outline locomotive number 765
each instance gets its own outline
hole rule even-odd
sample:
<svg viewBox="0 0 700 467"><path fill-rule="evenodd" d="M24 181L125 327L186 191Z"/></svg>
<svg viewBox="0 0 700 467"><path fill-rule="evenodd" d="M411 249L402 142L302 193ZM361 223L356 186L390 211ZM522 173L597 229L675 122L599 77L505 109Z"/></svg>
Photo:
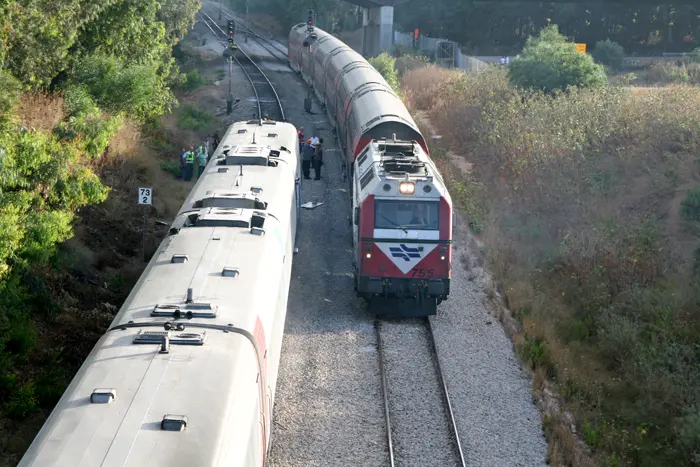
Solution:
<svg viewBox="0 0 700 467"><path fill-rule="evenodd" d="M434 269L430 268L429 269L421 268L413 268L412 271L412 276L410 277L425 278L432 278L434 275Z"/></svg>

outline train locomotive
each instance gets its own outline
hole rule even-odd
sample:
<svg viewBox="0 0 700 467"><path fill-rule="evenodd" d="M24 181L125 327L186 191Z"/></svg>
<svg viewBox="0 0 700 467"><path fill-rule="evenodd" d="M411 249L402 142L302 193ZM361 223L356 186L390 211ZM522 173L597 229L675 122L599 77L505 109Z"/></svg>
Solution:
<svg viewBox="0 0 700 467"><path fill-rule="evenodd" d="M355 287L357 294L367 300L377 314L404 316L423 316L435 314L438 304L449 297L452 257L452 202L444 182L430 157L426 141L402 101L381 76L360 54L330 34L309 24L301 23L291 29L288 46L290 66L300 74L316 95L334 126L344 153L343 161L349 175L352 203ZM414 212L421 211L427 224L411 223Z"/></svg>
<svg viewBox="0 0 700 467"><path fill-rule="evenodd" d="M263 466L269 449L272 415L289 289L299 206L299 154L295 127L287 123L254 121L234 123L227 131L159 247L104 336L97 343L20 462L19 466L246 466Z"/></svg>

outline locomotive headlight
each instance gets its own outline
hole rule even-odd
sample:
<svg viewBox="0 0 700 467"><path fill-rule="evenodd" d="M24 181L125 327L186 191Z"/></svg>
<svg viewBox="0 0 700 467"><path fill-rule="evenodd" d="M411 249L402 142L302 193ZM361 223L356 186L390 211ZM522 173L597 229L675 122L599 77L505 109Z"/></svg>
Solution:
<svg viewBox="0 0 700 467"><path fill-rule="evenodd" d="M414 194L415 192L415 184L411 182L401 182L399 185L399 192L402 194Z"/></svg>
<svg viewBox="0 0 700 467"><path fill-rule="evenodd" d="M367 259L369 259L373 256L372 255L371 253L367 253L366 256Z"/></svg>

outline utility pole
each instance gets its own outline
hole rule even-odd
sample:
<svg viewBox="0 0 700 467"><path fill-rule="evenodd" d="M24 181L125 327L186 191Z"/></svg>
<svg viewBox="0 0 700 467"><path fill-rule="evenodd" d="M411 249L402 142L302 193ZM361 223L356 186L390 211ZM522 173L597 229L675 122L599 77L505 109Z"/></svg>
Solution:
<svg viewBox="0 0 700 467"><path fill-rule="evenodd" d="M230 115L232 112L233 103L232 84L232 60L233 62L232 56L229 56L228 59L229 81L229 86L227 98L227 115Z"/></svg>

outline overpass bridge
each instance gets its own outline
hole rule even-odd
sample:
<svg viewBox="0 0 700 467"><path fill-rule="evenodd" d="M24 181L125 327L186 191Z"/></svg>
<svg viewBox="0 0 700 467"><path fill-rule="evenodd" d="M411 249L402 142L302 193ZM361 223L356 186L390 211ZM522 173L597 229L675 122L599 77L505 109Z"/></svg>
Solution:
<svg viewBox="0 0 700 467"><path fill-rule="evenodd" d="M410 0L346 0L363 8L363 41L362 54L366 57L372 57L392 48L394 36L393 20L395 7ZM553 3L585 3L634 6L649 5L658 5L661 0L546 0ZM674 0L673 5L694 5L699 0ZM472 0L476 3L504 3L510 0ZM543 0L521 0L526 2L539 3Z"/></svg>
<svg viewBox="0 0 700 467"><path fill-rule="evenodd" d="M393 44L393 27L394 7L409 0L349 0L349 2L363 8L363 48L362 52L365 57L373 57L391 48Z"/></svg>

